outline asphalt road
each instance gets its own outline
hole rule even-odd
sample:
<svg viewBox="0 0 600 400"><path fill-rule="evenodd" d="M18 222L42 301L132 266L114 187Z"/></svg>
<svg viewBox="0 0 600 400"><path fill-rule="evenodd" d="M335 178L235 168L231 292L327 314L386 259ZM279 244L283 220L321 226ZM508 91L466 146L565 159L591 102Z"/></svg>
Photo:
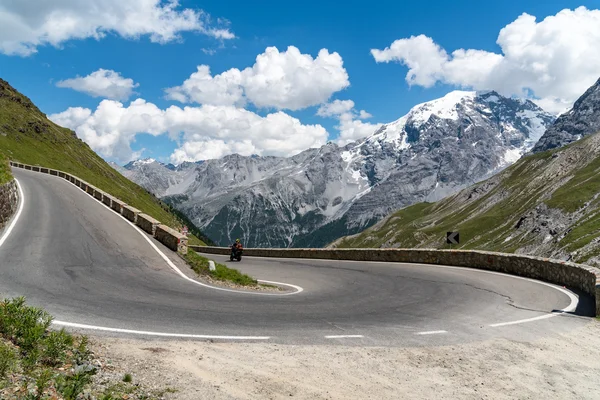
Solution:
<svg viewBox="0 0 600 400"><path fill-rule="evenodd" d="M256 340L300 344L338 343L364 345L406 346L457 343L496 337L527 340L570 330L587 322L587 318L567 313L547 318L553 311L567 308L573 301L566 292L550 285L510 276L468 269L409 264L352 262L340 261L245 258L234 266L260 279L287 283L303 287L303 292L286 296L221 291L189 282L177 274L148 242L144 236L121 217L67 181L53 176L15 169L14 173L24 192L23 210L12 231L0 249L0 292L2 296L25 295L30 303L44 307L54 315L57 321L107 328L179 335L196 335L215 336L214 340ZM190 276L190 272L178 257L161 245L155 242L177 267ZM577 313L585 314L590 312L590 299L580 295ZM96 330L100 335L129 335L134 333ZM209 256L220 262L229 262L224 256ZM499 323L523 321L515 324L497 326Z"/></svg>

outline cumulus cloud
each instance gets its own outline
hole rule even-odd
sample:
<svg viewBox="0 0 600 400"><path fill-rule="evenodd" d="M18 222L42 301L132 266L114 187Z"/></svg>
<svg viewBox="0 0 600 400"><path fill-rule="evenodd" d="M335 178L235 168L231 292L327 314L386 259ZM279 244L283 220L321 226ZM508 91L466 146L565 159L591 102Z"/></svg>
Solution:
<svg viewBox="0 0 600 400"><path fill-rule="evenodd" d="M323 117L332 117L338 119L339 123L336 127L340 133L336 143L342 146L373 134L382 124L374 124L362 121L373 116L364 110L355 111L355 103L351 100L335 100L332 102L321 105L316 114Z"/></svg>
<svg viewBox="0 0 600 400"><path fill-rule="evenodd" d="M350 86L348 74L343 65L343 58L337 53L331 53L326 49L322 49L315 58L307 54L302 54L298 48L291 46L283 53L274 47L270 47L257 57L254 65L243 70L233 68L215 76L211 76L209 67L205 65L198 66L197 70L180 86L166 89L167 98L183 102L194 102L202 104L225 105L242 104L248 100L258 107L297 110L326 102L332 94Z"/></svg>
<svg viewBox="0 0 600 400"><path fill-rule="evenodd" d="M355 104L352 100L334 100L334 101L320 106L317 112L317 116L328 117L338 116L342 114L351 112L354 108Z"/></svg>
<svg viewBox="0 0 600 400"><path fill-rule="evenodd" d="M95 97L102 97L110 99L125 100L129 98L133 93L133 89L140 86L131 79L122 77L118 72L110 70L100 69L84 77L78 77L64 80L57 82L56 86L63 88L69 88L89 95Z"/></svg>
<svg viewBox="0 0 600 400"><path fill-rule="evenodd" d="M501 54L475 49L458 49L449 54L430 38L423 35L397 40L384 50L374 49L370 51L376 62L399 62L409 68L405 80L411 85L430 87L437 82L477 89L494 89L503 94L531 97L549 111L564 112L600 75L600 52L594 50L600 48L600 10L589 10L583 6L573 10L566 9L537 23L535 16L523 14L500 31L497 42L501 49Z"/></svg>
<svg viewBox="0 0 600 400"><path fill-rule="evenodd" d="M243 93L242 82L242 73L236 69L232 69L224 72L214 77L211 75L209 67L205 65L197 66L197 71L190 76L181 86L166 89L166 99L175 100L183 103L194 102L202 104L223 105L243 105L245 101Z"/></svg>
<svg viewBox="0 0 600 400"><path fill-rule="evenodd" d="M299 120L281 112L272 113L263 117L253 112L232 106L203 105L199 107L180 107L172 106L164 110L142 99L137 99L126 106L120 102L112 100L103 100L95 111L83 108L70 108L61 113L52 115L48 118L59 124L75 130L80 137L102 156L125 162L129 161L135 156L130 147L138 134L145 133L156 136L168 133L172 139L180 141L181 145L171 156L171 161L175 163L221 157L231 153L289 156L311 147L316 147L326 144L328 133L321 125L304 125Z"/></svg>
<svg viewBox="0 0 600 400"><path fill-rule="evenodd" d="M212 26L208 14L201 10L188 8L181 8L177 0L63 0L59 1L30 0L4 2L0 7L0 53L25 56L35 53L39 46L50 45L57 47L70 40L91 38L100 39L110 33L129 39L136 39L147 34L152 42L163 43L179 40L181 32L196 32L222 40L232 39L236 36L224 26Z"/></svg>

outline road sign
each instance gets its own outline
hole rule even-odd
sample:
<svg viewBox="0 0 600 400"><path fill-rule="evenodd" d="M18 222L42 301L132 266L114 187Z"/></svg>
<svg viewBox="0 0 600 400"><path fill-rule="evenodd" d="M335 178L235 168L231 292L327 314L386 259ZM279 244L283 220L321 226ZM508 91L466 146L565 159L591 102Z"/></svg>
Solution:
<svg viewBox="0 0 600 400"><path fill-rule="evenodd" d="M447 244L459 244L459 232L447 232Z"/></svg>

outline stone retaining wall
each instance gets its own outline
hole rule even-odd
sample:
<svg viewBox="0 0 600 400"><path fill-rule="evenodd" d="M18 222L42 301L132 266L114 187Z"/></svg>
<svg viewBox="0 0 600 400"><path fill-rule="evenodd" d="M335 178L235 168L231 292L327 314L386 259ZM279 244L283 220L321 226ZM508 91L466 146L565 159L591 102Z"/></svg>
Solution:
<svg viewBox="0 0 600 400"><path fill-rule="evenodd" d="M101 191L97 189L95 189L94 196L97 200L102 201L103 201L103 199L104 193Z"/></svg>
<svg viewBox="0 0 600 400"><path fill-rule="evenodd" d="M176 231L166 226L161 224L156 227L155 234L155 238L162 243L171 250L176 251L182 254L187 254L188 244L188 238L182 235Z"/></svg>
<svg viewBox="0 0 600 400"><path fill-rule="evenodd" d="M112 203L113 197L105 193L104 192L102 202L110 208L112 208Z"/></svg>
<svg viewBox="0 0 600 400"><path fill-rule="evenodd" d="M141 211L129 206L124 202L114 197L107 194L75 176L61 171L49 169L44 167L36 166L36 172L41 172L57 176L70 182L79 187L85 192L94 197L115 211L131 221L135 223L147 232L153 235L159 241L163 243L169 248L183 254L187 254L187 237L168 227L160 224L160 222L145 214L141 214ZM14 167L29 170L33 170L32 166L11 161L10 165ZM0 212L2 212L4 201L0 202ZM0 186L0 200L2 200L2 191ZM163 228L158 229L159 226Z"/></svg>
<svg viewBox="0 0 600 400"><path fill-rule="evenodd" d="M138 222L137 221L137 217L141 212L141 211L133 207L127 205L122 207L122 215L129 220L134 223Z"/></svg>
<svg viewBox="0 0 600 400"><path fill-rule="evenodd" d="M159 221L146 214L140 213L137 217L136 225L146 232L154 236L156 231L156 227L161 224L160 223Z"/></svg>
<svg viewBox="0 0 600 400"><path fill-rule="evenodd" d="M127 204L116 198L113 198L112 200L112 204L111 208L115 211L120 214L122 214L123 208L123 207L127 205Z"/></svg>
<svg viewBox="0 0 600 400"><path fill-rule="evenodd" d="M13 180L3 185L0 185L0 233L16 211L18 204L18 188L16 182Z"/></svg>
<svg viewBox="0 0 600 400"><path fill-rule="evenodd" d="M293 258L324 259L341 260L395 262L430 264L466 267L493 271L531 278L577 289L595 298L597 315L600 315L600 269L584 265L532 256L480 251L455 250L413 249L244 249L244 255L260 257ZM205 253L227 255L231 252L229 248L190 246L192 250Z"/></svg>

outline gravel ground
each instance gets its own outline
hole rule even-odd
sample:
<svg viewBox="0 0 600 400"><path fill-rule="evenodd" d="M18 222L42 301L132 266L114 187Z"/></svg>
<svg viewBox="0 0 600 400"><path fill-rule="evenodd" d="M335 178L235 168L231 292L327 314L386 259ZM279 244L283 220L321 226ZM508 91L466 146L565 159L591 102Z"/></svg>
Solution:
<svg viewBox="0 0 600 400"><path fill-rule="evenodd" d="M600 321L592 320L585 327L560 335L529 342L521 342L499 339L461 345L411 348L352 347L340 346L295 346L270 344L222 343L106 338L93 339L93 349L103 362L114 366L113 375L131 373L135 382L146 388L159 391L168 389L165 399L281 399L285 398L318 399L395 399L400 398L435 399L600 399Z"/></svg>

